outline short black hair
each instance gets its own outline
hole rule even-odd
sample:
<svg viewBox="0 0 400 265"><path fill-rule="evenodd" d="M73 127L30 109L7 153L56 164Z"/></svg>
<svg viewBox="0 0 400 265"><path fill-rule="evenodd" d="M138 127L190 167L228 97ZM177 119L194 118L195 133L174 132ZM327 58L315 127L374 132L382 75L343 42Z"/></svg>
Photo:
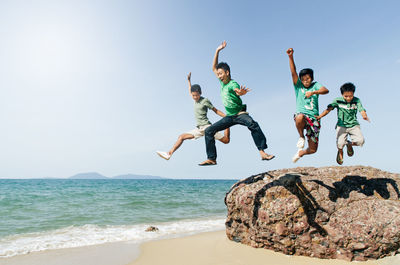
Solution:
<svg viewBox="0 0 400 265"><path fill-rule="evenodd" d="M304 68L306 69L302 69L299 73L299 78L301 79L303 76L308 75L310 76L313 81L314 79L313 70L309 68Z"/></svg>
<svg viewBox="0 0 400 265"><path fill-rule="evenodd" d="M229 75L231 73L230 68L228 64L224 62L221 62L217 64L216 69L223 69L225 71L229 71Z"/></svg>
<svg viewBox="0 0 400 265"><path fill-rule="evenodd" d="M200 85L196 84L193 84L191 87L191 92L197 92L201 95L202 94Z"/></svg>
<svg viewBox="0 0 400 265"><path fill-rule="evenodd" d="M340 88L341 94L344 94L344 92L352 92L354 93L356 88L354 84L350 82L343 84Z"/></svg>

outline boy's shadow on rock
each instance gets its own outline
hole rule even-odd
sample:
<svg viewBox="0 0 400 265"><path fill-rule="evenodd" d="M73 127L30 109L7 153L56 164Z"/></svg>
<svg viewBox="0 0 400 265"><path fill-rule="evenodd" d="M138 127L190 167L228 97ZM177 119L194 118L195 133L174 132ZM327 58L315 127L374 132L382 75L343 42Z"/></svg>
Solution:
<svg viewBox="0 0 400 265"><path fill-rule="evenodd" d="M341 180L333 183L333 187L326 185L322 181L318 180L310 180L328 189L329 191L329 199L334 202L336 202L338 198L349 198L349 196L352 191L356 191L361 193L367 196L373 196L375 191L384 199L390 199L390 193L388 189L388 184L392 186L396 193L399 200L400 198L400 192L397 183L393 179L387 178L380 178L368 179L364 176L348 175Z"/></svg>
<svg viewBox="0 0 400 265"><path fill-rule="evenodd" d="M277 186L282 186L298 198L303 208L307 218L308 224L316 229L322 236L326 236L327 234L326 230L315 221L318 210L325 212L327 211L318 205L315 199L303 185L300 174L292 173L288 173L265 185L256 194L255 193L252 224L255 225L258 217L258 211L261 206L261 199L265 196L267 189ZM390 193L388 189L388 184L392 186L396 193L399 200L400 198L400 192L397 183L393 179L387 178L366 179L368 178L361 176L348 175L341 180L333 183L333 187L329 186L318 180L310 180L328 189L329 191L329 199L334 202L339 198L349 198L350 193L353 191L357 191L366 195L367 196L373 196L375 191L384 199L390 199ZM258 175L250 177L235 184L227 193L227 195L235 188L242 184L249 184L264 180L264 175ZM275 176L273 176L267 173L271 178ZM225 205L226 203L226 196L225 198Z"/></svg>
<svg viewBox="0 0 400 265"><path fill-rule="evenodd" d="M300 175L293 173L288 173L266 185L258 191L255 195L253 214L253 226L256 222L258 217L258 211L261 205L260 201L265 195L267 190L275 186L282 186L288 190L288 191L297 196L303 208L307 218L308 224L316 229L322 236L326 236L327 234L326 230L318 224L315 220L318 210L325 212L327 211L321 208L314 198L304 186L301 179Z"/></svg>

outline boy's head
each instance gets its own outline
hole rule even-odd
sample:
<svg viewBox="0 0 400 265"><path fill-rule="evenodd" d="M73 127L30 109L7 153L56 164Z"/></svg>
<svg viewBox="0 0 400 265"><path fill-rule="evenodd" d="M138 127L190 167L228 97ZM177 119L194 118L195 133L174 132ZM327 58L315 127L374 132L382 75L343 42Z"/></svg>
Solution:
<svg viewBox="0 0 400 265"><path fill-rule="evenodd" d="M220 80L225 84L226 84L231 80L230 69L229 65L228 64L224 62L220 62L216 67L217 71L217 75Z"/></svg>
<svg viewBox="0 0 400 265"><path fill-rule="evenodd" d="M341 93L343 97L346 101L347 102L351 102L351 101L354 97L355 88L356 88L354 84L349 82L350 83L347 83L343 84L340 88Z"/></svg>
<svg viewBox="0 0 400 265"><path fill-rule="evenodd" d="M306 69L302 69L299 73L299 77L303 85L307 88L311 86L313 79L314 81L313 70L309 68L304 68Z"/></svg>
<svg viewBox="0 0 400 265"><path fill-rule="evenodd" d="M201 94L202 94L200 85L196 84L193 84L191 87L191 94L193 99L197 102L200 98Z"/></svg>

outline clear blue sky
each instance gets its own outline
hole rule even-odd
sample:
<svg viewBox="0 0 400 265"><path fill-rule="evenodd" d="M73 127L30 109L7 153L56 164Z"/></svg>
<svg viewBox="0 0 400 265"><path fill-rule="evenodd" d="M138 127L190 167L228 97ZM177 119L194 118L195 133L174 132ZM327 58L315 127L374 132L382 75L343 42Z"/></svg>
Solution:
<svg viewBox="0 0 400 265"><path fill-rule="evenodd" d="M331 90L328 95L320 96L320 113L335 97L340 96L339 86L351 80L357 87L356 94L362 101L372 122L368 123L359 118L366 141L364 148L355 148L355 157L345 160L344 165L368 165L394 172L400 172L399 153L399 125L400 27L400 3L396 1L41 1L0 1L0 178L67 177L80 172L96 171L107 176L112 176L126 173L156 175L174 178L241 178L270 170L298 166L327 166L336 164L335 127L336 113L332 112L323 120L319 151L314 155L302 158L296 165L291 162L298 137L292 118L295 108L295 97L290 76L286 48L293 47L295 51L295 61L298 69L309 67L315 70L315 79ZM206 159L204 138L185 142L169 162L164 161L155 154L155 150L168 150L180 134L194 128L193 103L187 92L186 74L192 71L192 81L202 86L204 96L208 97L218 109L223 109L219 93L219 83L211 70L212 60L216 47L225 39L229 45L221 52L220 59L231 65L232 78L253 90L242 98L251 115L260 125L267 137L270 152L277 156L271 162L262 162L246 127L233 126L230 145L217 144L218 166L203 168L196 165ZM209 118L215 122L220 118L211 111Z"/></svg>

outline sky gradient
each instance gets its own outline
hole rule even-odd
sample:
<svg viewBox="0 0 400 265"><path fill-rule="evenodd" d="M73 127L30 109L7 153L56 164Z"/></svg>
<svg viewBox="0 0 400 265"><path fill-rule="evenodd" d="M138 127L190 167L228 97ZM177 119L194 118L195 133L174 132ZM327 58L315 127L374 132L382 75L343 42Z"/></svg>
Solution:
<svg viewBox="0 0 400 265"><path fill-rule="evenodd" d="M366 142L363 148L355 147L355 157L344 159L344 165L367 165L394 172L400 172L397 155L400 147L398 136L400 127L398 110L400 65L399 1L367 2L363 1L135 1L0 1L0 93L0 178L68 177L77 173L94 171L109 176L131 173L176 178L242 178L270 170L300 166L336 166L335 110L323 119L318 153L301 158L295 165L290 161L296 150L298 135L294 125L295 99L286 51L290 47L294 48L294 58L298 70L309 67L314 69L315 79L329 89L330 93L319 97L320 113L335 98L340 96L339 87L346 82L353 82L357 87L355 95L360 98L372 123L367 122L358 117ZM237 125L231 129L231 142L228 146L217 142L218 166L205 168L196 165L206 159L204 138L185 142L168 162L155 155L156 150L169 150L179 135L194 128L193 101L187 92L187 74L192 71L192 82L200 84L204 95L219 109L224 111L219 93L220 85L212 70L212 61L216 47L225 39L228 45L220 54L220 61L226 61L231 67L232 78L240 84L249 86L253 90L242 98L251 116L259 123L267 138L268 152L277 156L270 162L261 161L248 129ZM213 123L220 118L210 111L209 118Z"/></svg>

